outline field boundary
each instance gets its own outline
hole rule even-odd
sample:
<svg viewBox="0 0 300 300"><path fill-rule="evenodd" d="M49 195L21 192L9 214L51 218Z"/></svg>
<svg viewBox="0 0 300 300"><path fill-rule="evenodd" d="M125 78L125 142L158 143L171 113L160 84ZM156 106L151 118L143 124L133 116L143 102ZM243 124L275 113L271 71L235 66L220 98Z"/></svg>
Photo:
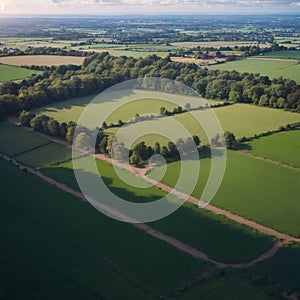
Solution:
<svg viewBox="0 0 300 300"><path fill-rule="evenodd" d="M153 237L163 241L172 246L185 253L190 255L195 258L204 260L214 265L219 268L234 268L236 269L249 267L268 259L272 257L277 253L279 249L286 245L289 242L285 241L278 241L274 244L272 248L262 254L256 259L246 263L233 264L225 263L220 262L211 258L203 252L173 237L159 231L143 223L136 223L137 221L127 216L115 209L103 204L100 204L101 208L109 213L118 214L122 219L135 222L132 225L138 229L143 231L149 235ZM6 155L0 153L0 157L10 162L20 169L38 177L49 184L53 185L65 192L70 194L84 201L84 202L89 201L90 203L97 202L99 207L99 202L98 202L92 198L86 199L85 195L73 189L68 186L53 179L43 174L39 171L23 165Z"/></svg>

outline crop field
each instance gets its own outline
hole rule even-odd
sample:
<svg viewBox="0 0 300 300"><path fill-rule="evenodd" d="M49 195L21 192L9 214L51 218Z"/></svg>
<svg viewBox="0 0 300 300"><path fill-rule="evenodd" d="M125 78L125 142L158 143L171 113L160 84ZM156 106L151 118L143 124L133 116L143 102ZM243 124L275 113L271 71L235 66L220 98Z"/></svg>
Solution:
<svg viewBox="0 0 300 300"><path fill-rule="evenodd" d="M25 56L18 56L4 57L0 57L0 64L4 64L8 65L19 66L43 65L50 66L67 65L69 64L78 65L82 65L83 62L85 58L83 57L68 56L48 55L27 55Z"/></svg>
<svg viewBox="0 0 300 300"><path fill-rule="evenodd" d="M0 282L1 296L11 299L45 299L45 289L51 300L55 297L67 299L80 299L84 298L93 299L105 298L110 299L130 299L153 299L154 296L188 284L201 276L207 267L200 262L163 242L153 238L135 228L131 225L115 221L100 214L88 204L63 192L34 176L21 171L6 161L0 160L1 187L0 214L1 231ZM110 289L112 282L119 288Z"/></svg>
<svg viewBox="0 0 300 300"><path fill-rule="evenodd" d="M30 77L34 74L36 74L40 73L39 71L31 70L19 67L14 66L6 65L0 63L0 82L2 81L6 81L22 79L25 78Z"/></svg>
<svg viewBox="0 0 300 300"><path fill-rule="evenodd" d="M16 126L7 122L0 122L0 152L9 156L15 156L20 154L49 144L49 140L46 139L32 132L30 132L24 128Z"/></svg>
<svg viewBox="0 0 300 300"><path fill-rule="evenodd" d="M300 59L300 50L282 50L280 51L276 51L265 53L263 57L277 58L290 59Z"/></svg>
<svg viewBox="0 0 300 300"><path fill-rule="evenodd" d="M281 132L257 139L251 141L247 144L251 147L250 153L258 156L270 159L287 164L295 167L300 168L300 161L299 157L300 149L300 129L285 132Z"/></svg>
<svg viewBox="0 0 300 300"><path fill-rule="evenodd" d="M210 69L227 70L232 71L230 70L235 70L239 72L255 73L259 73L262 75L268 76L271 78L276 78L280 77L293 79L298 83L300 83L300 65L297 61L265 60L263 58L259 59L249 58L251 59L241 59L231 62L227 62L223 64L215 65L209 67Z"/></svg>
<svg viewBox="0 0 300 300"><path fill-rule="evenodd" d="M272 247L272 239L254 232L242 226L240 226L197 208L190 205L185 205L174 213L163 220L151 223L151 226L165 233L175 237L206 253L213 258L223 262L234 263L247 262L256 258L262 253ZM100 173L104 181L113 193L128 201L139 202L147 202L155 201L166 194L155 187L146 188L133 188L122 181L116 174L113 168L110 164L97 160L97 165ZM78 190L78 187L72 169L72 162L67 162L60 165L40 170L45 174ZM141 180L128 172L123 170L122 172L127 172L127 176L133 177L130 180ZM191 228L199 228L199 230L191 230ZM181 224L180 228L176 224ZM214 239L209 238L214 235ZM200 228L206 228L202 231Z"/></svg>
<svg viewBox="0 0 300 300"><path fill-rule="evenodd" d="M212 204L230 211L234 213L280 231L296 236L300 236L300 204L298 200L299 189L300 171L292 170L282 166L261 160L249 157L244 154L228 151L226 171L221 187L214 198ZM195 197L200 198L210 169L210 159L202 159L200 179L193 193ZM169 186L175 186L181 168L180 163L173 163L168 165L167 173L162 181ZM193 166L193 162L191 162L191 167ZM149 176L155 176L155 172L154 174Z"/></svg>

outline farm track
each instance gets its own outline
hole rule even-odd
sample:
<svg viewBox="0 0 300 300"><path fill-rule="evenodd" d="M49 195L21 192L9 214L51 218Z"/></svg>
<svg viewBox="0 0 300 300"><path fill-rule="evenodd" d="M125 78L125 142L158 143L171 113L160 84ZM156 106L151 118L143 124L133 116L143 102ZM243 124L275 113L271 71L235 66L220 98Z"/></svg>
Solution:
<svg viewBox="0 0 300 300"><path fill-rule="evenodd" d="M131 222L133 226L153 237L163 241L187 254L188 254L197 259L201 259L206 261L214 265L219 268L234 268L236 269L249 267L268 259L275 255L280 248L287 244L287 241L282 242L280 241L276 242L271 249L270 249L251 262L245 263L233 264L223 263L210 258L203 252L199 250L194 248L187 244L173 237L163 233L143 223L137 223L137 221L127 216L115 209L106 205L101 204L92 198L86 199L85 195L73 189L68 186L57 181L43 174L39 171L23 165L19 163L15 160L5 155L0 154L0 158L1 157L10 162L11 162L20 169L38 177L49 184L53 185L65 192L70 194L84 201L89 201L92 205L92 203L97 202L98 207L100 207L108 213L115 215L127 222Z"/></svg>

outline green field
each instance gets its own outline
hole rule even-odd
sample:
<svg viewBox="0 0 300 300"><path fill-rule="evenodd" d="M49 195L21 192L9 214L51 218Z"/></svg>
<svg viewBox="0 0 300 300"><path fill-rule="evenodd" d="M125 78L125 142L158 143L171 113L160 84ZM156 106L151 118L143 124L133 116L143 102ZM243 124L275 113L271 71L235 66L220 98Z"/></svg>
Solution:
<svg viewBox="0 0 300 300"><path fill-rule="evenodd" d="M40 136L21 127L18 127L8 122L0 122L0 152L9 156L15 156L20 154L40 147L49 144L49 140Z"/></svg>
<svg viewBox="0 0 300 300"><path fill-rule="evenodd" d="M272 240L267 237L257 234L253 231L223 219L212 214L201 210L191 205L185 205L171 215L150 225L161 231L177 238L204 252L214 259L224 262L234 263L247 262L254 259L272 246ZM110 164L97 160L97 165L103 179L112 192L127 201L140 202L144 203L154 201L164 196L166 193L154 187L138 189L128 185L119 178ZM78 190L78 187L72 169L72 162L68 162L61 165L41 170L43 173ZM128 173L132 180L143 180L132 175ZM215 239L210 239L212 235Z"/></svg>
<svg viewBox="0 0 300 300"><path fill-rule="evenodd" d="M228 130L232 132L239 138L244 136L249 137L259 133L276 130L281 126L291 123L299 122L300 119L298 114L293 113L281 110L272 109L246 104L235 104L233 105L214 109L215 112L224 130ZM162 100L156 98L150 99L149 95L142 97L138 93L129 97L119 97L97 104L93 104L91 123L91 127L99 126L98 119L99 111L111 112L106 120L108 124L112 123L117 123L120 119L124 122L134 118L137 112L141 115L146 114L158 114L162 105L171 111L176 104L169 104ZM154 132L161 132L161 128L165 128L169 126L171 118L183 125L190 133L200 136L202 144L207 144L208 140L202 128L197 120L201 120L205 115L205 111L193 111L196 119L189 113L172 116L173 117L145 121L134 124L128 125L125 133L127 141L132 136L138 136L141 127L150 128ZM57 103L34 110L34 113L45 114L61 122L77 121L86 106L95 96L87 96ZM166 144L167 139L161 136L153 135L149 135L141 138L151 145L158 141L162 144ZM114 135L119 129L117 128L110 128L105 131ZM202 98L196 99L187 97L187 101L194 103L200 102ZM125 105L125 102L136 97L143 101L135 101ZM215 104L217 101L207 100L211 104ZM116 108L121 104L122 108Z"/></svg>
<svg viewBox="0 0 300 300"><path fill-rule="evenodd" d="M137 113L141 115L146 114L156 114L160 113L160 109L162 106L171 111L172 111L174 107L178 107L176 103L170 103L167 99L156 97L155 94L148 92L142 92L136 91L129 96L114 94L108 96L108 99L103 99L97 104L90 104L93 106L93 110L105 111L109 112L109 115L107 119L108 124L112 122L116 123L120 119L124 122L133 119ZM89 96L78 98L74 98L69 100L56 103L33 110L34 113L47 115L61 122L73 121L77 122L81 114L90 102L95 99L96 95ZM185 101L199 105L203 98L199 97L200 98L185 96ZM212 105L220 102L221 101L209 100L205 100ZM99 113L96 111L93 116L96 118ZM175 96L178 98L182 100L182 96ZM162 92L162 98L164 95ZM95 124L95 126L100 124Z"/></svg>
<svg viewBox="0 0 300 300"><path fill-rule="evenodd" d="M228 62L221 64L209 66L209 69L227 70L232 71L230 70L235 70L242 73L246 72L249 73L259 73L262 75L268 76L271 78L276 78L280 77L294 79L299 85L300 81L300 66L297 61L291 61L269 60L265 60L262 58L258 59L254 59L240 59L232 62Z"/></svg>
<svg viewBox="0 0 300 300"><path fill-rule="evenodd" d="M257 134L278 129L280 126L298 122L300 119L298 114L293 113L281 110L270 109L248 104L235 104L233 105L214 109L224 131L230 131L234 133L237 138L246 137L251 137ZM207 144L209 142L199 122L205 117L205 111L193 111L193 115L188 113L177 115L170 117L181 124L187 129L190 134L195 134L199 136L203 144ZM126 127L124 142L132 137L138 136L142 126L147 129L151 128L152 132L161 132L161 128L166 128L171 125L169 118L161 118L163 119L145 121L141 123L132 124ZM144 140L152 146L157 140L162 144L167 144L167 139L161 136L153 135L149 135L139 139L139 141ZM117 128L107 129L107 132L114 134L120 129Z"/></svg>
<svg viewBox="0 0 300 300"><path fill-rule="evenodd" d="M213 200L212 204L230 211L234 213L255 221L261 224L292 235L300 236L300 204L298 200L299 189L300 171L292 170L281 166L257 159L235 152L229 151L228 153L226 170L222 185ZM200 179L193 193L195 197L200 198L210 169L210 159L201 159L201 168ZM180 162L176 162L168 165L168 169L163 181L166 185L174 186L180 173ZM191 167L193 166L193 162L191 162ZM155 176L155 172L154 174L149 176Z"/></svg>
<svg viewBox="0 0 300 300"><path fill-rule="evenodd" d="M28 166L35 167L39 167L56 163L63 162L72 158L72 150L64 146L54 143L50 143L46 145L32 150L22 154L14 157L19 162Z"/></svg>
<svg viewBox="0 0 300 300"><path fill-rule="evenodd" d="M265 53L263 57L277 58L290 59L300 59L300 50L283 50L279 51L274 51Z"/></svg>
<svg viewBox="0 0 300 300"><path fill-rule="evenodd" d="M248 143L251 148L250 153L255 155L274 160L296 167L300 168L300 129L296 129L291 131L281 132L257 139L255 139Z"/></svg>
<svg viewBox="0 0 300 300"><path fill-rule="evenodd" d="M0 64L0 82L3 81L15 80L22 79L28 77L32 76L31 75L40 73L39 71L31 70L19 67L6 65Z"/></svg>
<svg viewBox="0 0 300 300"><path fill-rule="evenodd" d="M7 162L0 160L1 187L0 214L0 221L1 227L0 286L1 296L8 299L102 299L153 299L153 295L159 295L175 288L184 286L197 279L206 268L202 263L159 240L152 238L131 225L115 221L100 214L88 204L65 193L33 176L21 171ZM118 286L117 290L111 286Z"/></svg>

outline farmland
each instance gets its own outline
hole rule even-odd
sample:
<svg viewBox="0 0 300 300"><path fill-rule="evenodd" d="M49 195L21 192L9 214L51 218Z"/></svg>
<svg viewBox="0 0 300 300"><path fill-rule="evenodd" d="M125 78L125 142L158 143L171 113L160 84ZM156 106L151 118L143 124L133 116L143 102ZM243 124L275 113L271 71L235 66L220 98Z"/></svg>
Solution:
<svg viewBox="0 0 300 300"><path fill-rule="evenodd" d="M258 139L255 139L248 143L251 148L250 153L258 156L284 163L292 166L300 168L299 156L300 150L300 129L295 130L273 134L270 136L263 137Z"/></svg>
<svg viewBox="0 0 300 300"><path fill-rule="evenodd" d="M248 157L242 154L230 151L228 152L226 172L221 186L212 203L217 206L267 226L292 235L299 236L300 232L299 230L300 226L299 220L300 206L297 196L297 189L300 178L300 172L296 170L291 170L276 164ZM173 163L168 166L167 172L162 181L169 186L174 186L177 180L176 174L180 174L180 163ZM201 171L200 178L206 179L210 168L210 164L209 159L201 159ZM195 197L200 198L206 181L200 179L193 193Z"/></svg>
<svg viewBox="0 0 300 300"><path fill-rule="evenodd" d="M252 231L224 220L209 213L200 210L189 205L182 207L173 214L163 220L152 223L153 227L161 231L177 238L206 253L211 257L222 262L236 263L249 261L255 258L264 251L271 247L272 243L271 239L256 234ZM134 188L123 182L116 174L112 166L107 163L97 160L97 164L99 171L105 182L114 194L128 201L141 202L149 202L154 201L161 197L165 196L165 193L154 187L146 188ZM42 169L43 173L78 190L77 184L72 171L72 163L68 162L50 168ZM201 228L205 227L205 231L199 230L189 230L192 228ZM135 175L126 174L132 177L131 181L136 181ZM215 241L209 240L208 236L215 236ZM222 252L221 250L216 244L222 243ZM176 228L176 224L183 224L180 228ZM230 240L232 242L226 243Z"/></svg>
<svg viewBox="0 0 300 300"><path fill-rule="evenodd" d="M271 78L276 78L280 77L293 79L298 83L300 83L300 66L297 61L264 60L263 58L255 59L250 58L246 59L239 59L235 61L231 62L227 62L223 64L215 65L209 67L210 69L227 70L232 71L230 70L235 70L239 72L258 73L262 75L268 76Z"/></svg>
<svg viewBox="0 0 300 300"><path fill-rule="evenodd" d="M27 55L25 56L18 56L4 57L0 57L0 64L3 64L15 66L26 66L37 65L56 66L65 64L66 65L71 64L76 65L80 65L83 63L84 57L79 57L51 55Z"/></svg>
<svg viewBox="0 0 300 300"><path fill-rule="evenodd" d="M33 74L37 74L41 72L38 71L35 71L27 69L14 66L5 65L0 63L0 82L3 81L16 80L21 79L32 76Z"/></svg>
<svg viewBox="0 0 300 300"><path fill-rule="evenodd" d="M293 113L280 110L270 109L247 104L233 104L235 105L213 109L219 119L224 131L228 130L233 132L239 138L244 136L249 137L259 133L276 130L281 126L297 122L299 121L299 116ZM157 114L162 106L171 111L174 107L174 104L168 104L166 101L155 98L147 98L143 94L136 93L136 99L142 98L143 101L135 101L125 104L128 99L135 98L135 96L125 97L119 96L113 101L106 101L95 105L95 119L97 119L97 111L103 111L112 112L108 118L107 123L117 123L119 119L124 122L130 120L135 117L136 113L140 115L147 114ZM78 98L49 105L38 109L34 111L35 113L44 114L54 118L61 122L73 121L77 122L85 107L94 97L90 97ZM184 126L190 133L199 135L203 144L208 143L208 140L202 128L190 113L186 113L173 116L172 118ZM158 132L160 128L170 123L167 117L161 119L149 120L135 124L127 125L127 130L124 134L128 136L136 136L140 129L141 124L144 126L149 126ZM142 138L147 142L153 146L157 139L160 143L165 144L167 140L163 136L149 135ZM193 114L198 120L202 119L205 113L204 111L194 111ZM195 105L202 98L187 98ZM119 130L116 128L109 128L106 132L114 134ZM115 107L122 104L124 103L122 107L116 110ZM216 101L207 101L211 104L219 103ZM95 123L93 126L100 125Z"/></svg>
<svg viewBox="0 0 300 300"><path fill-rule="evenodd" d="M63 296L70 299L70 295L92 299L99 297L106 297L110 299L119 299L120 292L124 299L140 298L151 299L153 294L158 293L187 284L205 270L205 266L189 256L160 241L156 240L136 229L131 225L126 225L103 216L87 204L65 193L33 176L19 170L7 162L0 160L1 168L1 235L1 278L0 289L5 293L5 297L16 299L37 299L43 296L46 288L48 294ZM117 290L108 288L111 281L119 285ZM22 244L22 256L17 250ZM34 286L30 285L34 281Z"/></svg>
<svg viewBox="0 0 300 300"><path fill-rule="evenodd" d="M300 50L280 50L282 51L277 51L269 52L265 53L263 57L288 59L300 59Z"/></svg>

